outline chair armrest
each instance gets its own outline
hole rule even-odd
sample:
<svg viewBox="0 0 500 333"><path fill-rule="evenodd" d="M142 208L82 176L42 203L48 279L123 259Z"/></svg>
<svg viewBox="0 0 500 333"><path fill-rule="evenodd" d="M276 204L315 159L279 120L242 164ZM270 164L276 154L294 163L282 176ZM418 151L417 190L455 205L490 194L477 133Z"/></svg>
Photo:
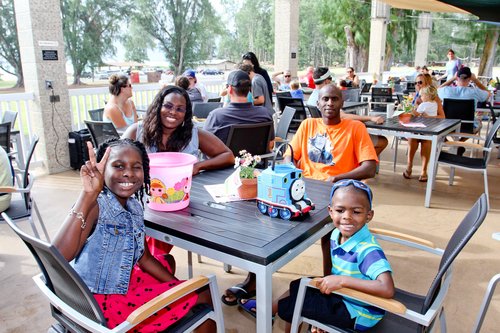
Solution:
<svg viewBox="0 0 500 333"><path fill-rule="evenodd" d="M483 150L484 151L489 149L490 148L486 148L482 145L469 142L457 141L449 141L445 143L444 146L451 147L461 147L479 150Z"/></svg>
<svg viewBox="0 0 500 333"><path fill-rule="evenodd" d="M406 234L393 231L384 229L376 228L370 228L370 231L372 234L381 235L387 236L415 243L432 248L435 248L435 244L430 241L420 238Z"/></svg>
<svg viewBox="0 0 500 333"><path fill-rule="evenodd" d="M20 188L12 186L1 186L0 189L0 193L28 193L31 191L32 183L31 183L25 188Z"/></svg>
<svg viewBox="0 0 500 333"><path fill-rule="evenodd" d="M153 314L181 297L198 289L209 283L209 279L203 275L189 280L172 288L156 297L151 300L134 311L128 316L126 321L134 325L138 324Z"/></svg>
<svg viewBox="0 0 500 333"><path fill-rule="evenodd" d="M466 133L460 132L453 132L449 134L447 134L447 137L466 138L474 139L479 140L485 140L484 138L477 134Z"/></svg>
<svg viewBox="0 0 500 333"><path fill-rule="evenodd" d="M394 299L389 299L372 295L356 290L349 288L341 288L332 292L342 296L353 298L359 301L364 302L395 314L405 314L407 310L406 306L400 302ZM312 279L309 283L309 285L316 288L317 280L319 279Z"/></svg>

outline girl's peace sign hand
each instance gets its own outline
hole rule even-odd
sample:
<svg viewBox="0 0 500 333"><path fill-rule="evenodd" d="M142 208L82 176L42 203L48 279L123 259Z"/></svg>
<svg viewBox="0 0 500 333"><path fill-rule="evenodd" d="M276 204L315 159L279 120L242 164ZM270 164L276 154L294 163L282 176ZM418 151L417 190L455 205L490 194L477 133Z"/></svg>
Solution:
<svg viewBox="0 0 500 333"><path fill-rule="evenodd" d="M104 183L104 171L107 161L109 157L111 148L108 147L103 157L99 163L96 162L96 158L92 143L88 140L87 144L89 159L80 169L80 176L82 180L83 186L83 191L89 193L93 193L98 194L102 190Z"/></svg>

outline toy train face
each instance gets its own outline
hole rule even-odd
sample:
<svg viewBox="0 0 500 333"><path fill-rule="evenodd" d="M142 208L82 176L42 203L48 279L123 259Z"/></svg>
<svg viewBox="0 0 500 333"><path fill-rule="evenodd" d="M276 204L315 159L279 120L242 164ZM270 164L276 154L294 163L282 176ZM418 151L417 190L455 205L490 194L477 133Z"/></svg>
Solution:
<svg viewBox="0 0 500 333"><path fill-rule="evenodd" d="M315 208L313 203L307 198L305 188L305 183L303 179L302 170L298 169L292 164L280 164L275 166L274 170L270 167L261 172L258 177L258 188L257 205L260 212L268 215L274 218L279 215L282 219L288 220L305 214Z"/></svg>

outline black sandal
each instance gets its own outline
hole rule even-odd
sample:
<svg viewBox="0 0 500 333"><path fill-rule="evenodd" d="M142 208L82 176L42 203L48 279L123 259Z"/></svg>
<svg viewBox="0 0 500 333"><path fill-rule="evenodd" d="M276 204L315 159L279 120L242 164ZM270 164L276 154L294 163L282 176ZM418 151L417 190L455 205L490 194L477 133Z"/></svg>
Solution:
<svg viewBox="0 0 500 333"><path fill-rule="evenodd" d="M226 290L226 294L222 295L221 297L221 301L225 304L229 306L233 306L238 304L238 299L245 298L243 299L248 299L256 296L256 290L250 291L245 290L246 285L244 283L240 283ZM230 297L234 297L235 299L231 301L230 301L226 299Z"/></svg>

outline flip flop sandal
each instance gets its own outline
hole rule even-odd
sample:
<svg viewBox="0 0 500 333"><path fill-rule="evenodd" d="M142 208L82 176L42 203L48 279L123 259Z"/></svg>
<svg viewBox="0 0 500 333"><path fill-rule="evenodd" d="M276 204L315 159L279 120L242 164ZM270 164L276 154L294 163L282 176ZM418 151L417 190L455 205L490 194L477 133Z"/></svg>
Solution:
<svg viewBox="0 0 500 333"><path fill-rule="evenodd" d="M406 169L403 173L403 177L406 179L411 179L411 170L410 172L407 170Z"/></svg>
<svg viewBox="0 0 500 333"><path fill-rule="evenodd" d="M238 299L237 304L238 302L238 305L241 309L249 314L253 317L256 318L256 299Z"/></svg>
<svg viewBox="0 0 500 333"><path fill-rule="evenodd" d="M418 180L420 181L418 182L426 182L428 181L428 177L426 176L420 176Z"/></svg>
<svg viewBox="0 0 500 333"><path fill-rule="evenodd" d="M256 299L238 299L238 306L244 311L249 314L253 317L256 318ZM272 318L272 322L274 325L275 316L273 316Z"/></svg>
<svg viewBox="0 0 500 333"><path fill-rule="evenodd" d="M247 299L249 299L256 296L256 292L255 290L251 291L247 291L245 288L245 284L244 283L240 283L228 289L227 289L226 293L229 292L229 294L225 294L221 296L221 301L225 304L229 306L234 306L238 304L238 300L242 298ZM229 301L228 298L232 298L233 297L236 299Z"/></svg>

